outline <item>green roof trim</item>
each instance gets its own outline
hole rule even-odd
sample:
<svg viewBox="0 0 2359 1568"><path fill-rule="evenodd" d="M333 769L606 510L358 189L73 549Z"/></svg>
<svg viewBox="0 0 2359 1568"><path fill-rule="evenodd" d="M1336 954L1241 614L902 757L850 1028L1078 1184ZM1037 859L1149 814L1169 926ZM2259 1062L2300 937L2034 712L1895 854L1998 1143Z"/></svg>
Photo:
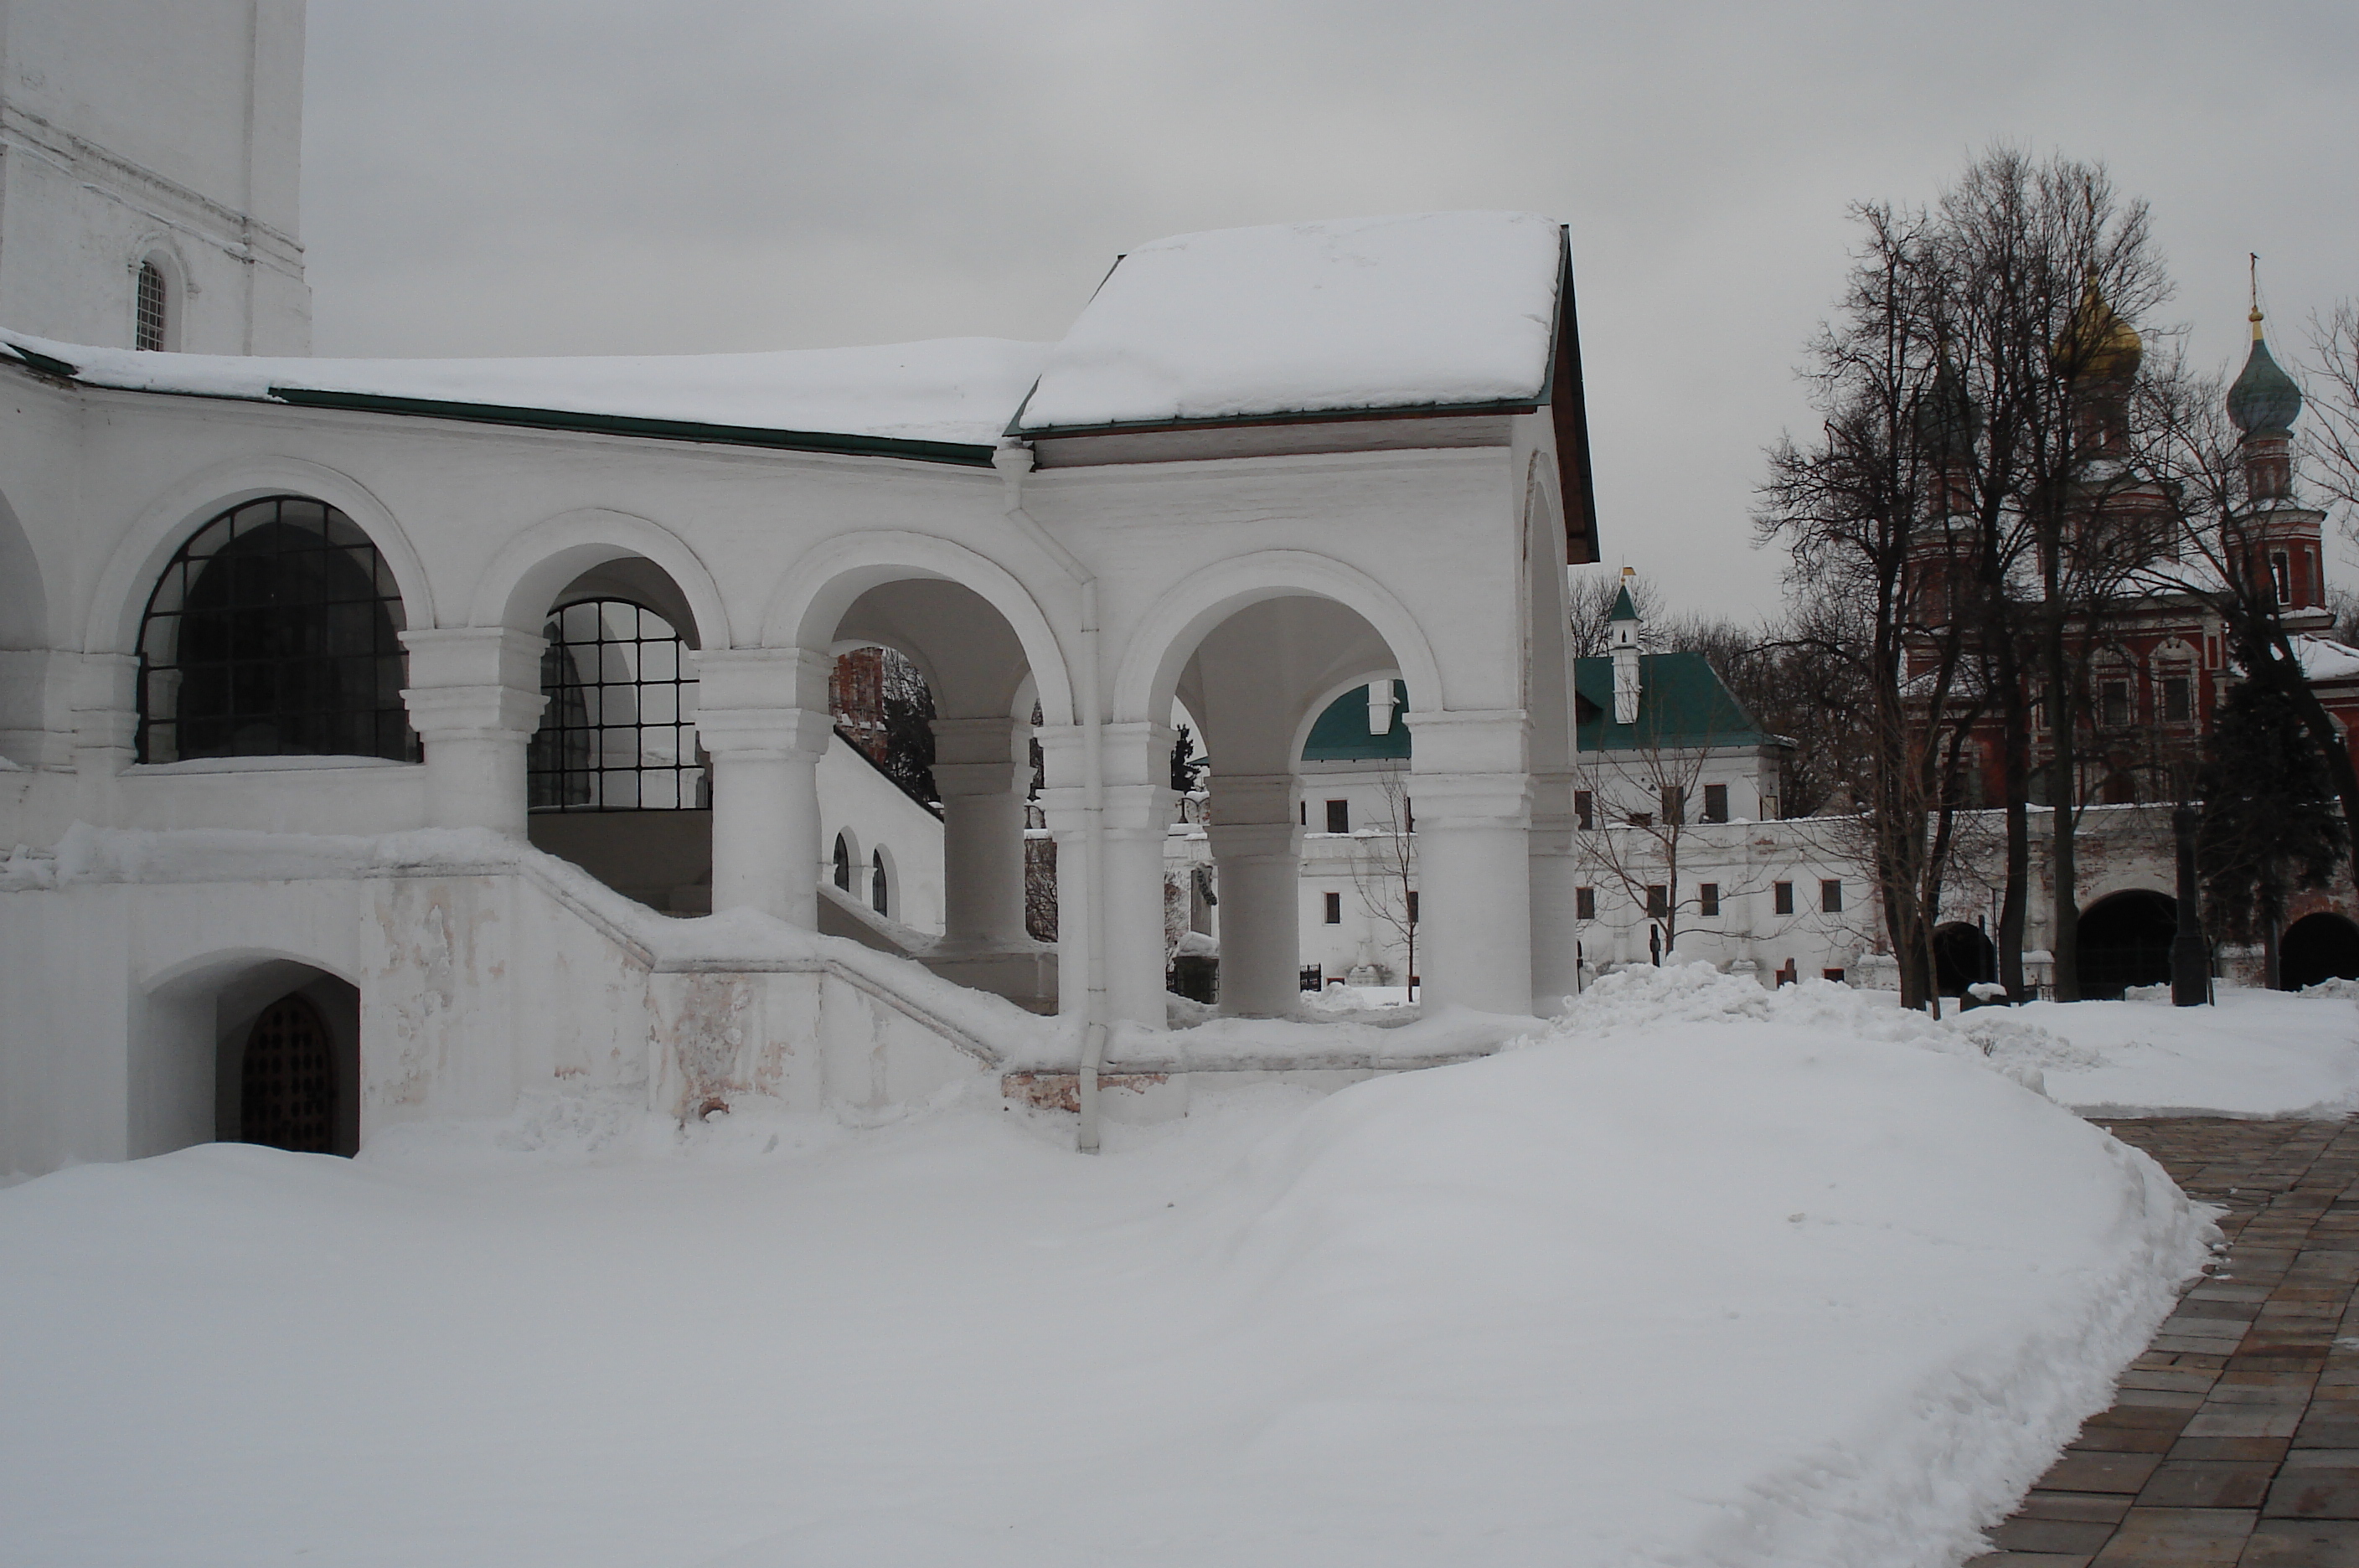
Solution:
<svg viewBox="0 0 2359 1568"><path fill-rule="evenodd" d="M1614 662L1610 656L1576 659L1575 677L1578 746L1582 752L1632 751L1655 747L1746 746L1775 743L1734 695L1701 652L1641 654L1641 698L1636 724L1625 725L1613 723Z"/></svg>
<svg viewBox="0 0 2359 1568"><path fill-rule="evenodd" d="M44 375L68 379L77 378L81 373L78 366L16 344L5 344L7 350L30 368Z"/></svg>
<svg viewBox="0 0 2359 1568"><path fill-rule="evenodd" d="M992 467L992 446L826 432L782 430L640 417L525 408L273 386L271 397L292 405L435 418L471 422L781 450L890 457L983 468Z"/></svg>
<svg viewBox="0 0 2359 1568"><path fill-rule="evenodd" d="M1396 706L1390 729L1383 735L1369 734L1366 686L1357 687L1338 697L1323 710L1307 735L1300 757L1305 761L1364 761L1406 760L1411 756L1411 742L1406 720L1408 696L1405 682L1393 682Z"/></svg>

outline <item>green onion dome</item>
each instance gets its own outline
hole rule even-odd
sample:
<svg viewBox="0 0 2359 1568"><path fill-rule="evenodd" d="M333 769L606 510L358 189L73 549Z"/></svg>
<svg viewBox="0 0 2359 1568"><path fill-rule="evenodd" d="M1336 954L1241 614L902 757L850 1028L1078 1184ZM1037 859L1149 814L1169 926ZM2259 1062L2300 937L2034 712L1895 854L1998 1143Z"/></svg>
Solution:
<svg viewBox="0 0 2359 1568"><path fill-rule="evenodd" d="M2224 399L2227 411L2234 424L2248 436L2288 437L2291 425L2301 410L2302 400L2299 387L2273 358L2263 335L2261 311L2252 310L2253 343L2247 364Z"/></svg>

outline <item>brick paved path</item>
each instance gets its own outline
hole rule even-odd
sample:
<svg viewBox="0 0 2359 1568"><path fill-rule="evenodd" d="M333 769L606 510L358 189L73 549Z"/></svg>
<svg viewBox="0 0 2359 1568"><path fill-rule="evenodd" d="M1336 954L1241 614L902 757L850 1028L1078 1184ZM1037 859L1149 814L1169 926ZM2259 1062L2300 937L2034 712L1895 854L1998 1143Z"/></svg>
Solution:
<svg viewBox="0 0 2359 1568"><path fill-rule="evenodd" d="M2121 1380L2116 1404L2091 1420L2012 1517L1990 1532L1998 1551L1972 1559L1969 1568L2359 1568L2359 1117L2345 1123L2168 1118L2105 1123L2119 1137L2155 1156L2191 1197L2229 1207L2221 1223L2231 1249L2211 1278L2193 1288Z"/></svg>

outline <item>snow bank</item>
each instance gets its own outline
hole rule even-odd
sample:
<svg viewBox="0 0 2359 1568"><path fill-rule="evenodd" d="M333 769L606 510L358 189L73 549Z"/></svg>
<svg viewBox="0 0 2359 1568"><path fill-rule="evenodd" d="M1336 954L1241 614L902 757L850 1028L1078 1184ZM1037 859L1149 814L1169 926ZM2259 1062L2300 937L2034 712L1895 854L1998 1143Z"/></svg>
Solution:
<svg viewBox="0 0 2359 1568"><path fill-rule="evenodd" d="M1468 212L1297 223L1180 235L1141 246L1123 258L1047 360L1020 419L1020 431L1294 412L1529 401L1546 393L1561 264L1560 225L1533 214Z"/></svg>
<svg viewBox="0 0 2359 1568"><path fill-rule="evenodd" d="M0 1526L11 1556L54 1564L424 1562L578 1568L675 1563L1197 1568L1203 1563L1886 1568L1954 1563L2108 1390L2202 1253L2202 1224L2149 1160L1965 1057L1729 1007L1703 1008L1704 983L1673 975L1694 1021L1624 1022L1472 1063L1371 1081L1323 1099L1276 1086L1201 1096L1183 1123L1112 1127L1101 1160L1065 1153L1070 1124L962 1101L876 1130L747 1105L702 1125L654 1127L625 1107L532 1105L495 1137L421 1127L352 1162L218 1145L127 1166L83 1167L0 1192Z"/></svg>
<svg viewBox="0 0 2359 1568"><path fill-rule="evenodd" d="M0 342L76 367L78 380L105 387L267 400L277 387L742 427L995 446L1041 366L1048 345L984 338L955 338L892 345L712 354L440 360L275 358L144 353L59 343L0 329Z"/></svg>

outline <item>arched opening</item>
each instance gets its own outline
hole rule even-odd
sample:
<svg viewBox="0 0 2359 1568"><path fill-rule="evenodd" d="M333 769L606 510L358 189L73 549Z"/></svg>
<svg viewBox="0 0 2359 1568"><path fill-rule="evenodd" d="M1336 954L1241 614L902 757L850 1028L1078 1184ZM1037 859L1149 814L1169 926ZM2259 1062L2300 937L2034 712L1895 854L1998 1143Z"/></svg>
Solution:
<svg viewBox="0 0 2359 1568"><path fill-rule="evenodd" d="M2099 900L2081 913L2078 929L2079 981L2082 996L2090 999L2118 999L2128 987L2167 984L2170 977L2170 948L2176 931L2176 901L2149 890L2117 893Z"/></svg>
<svg viewBox="0 0 2359 1568"><path fill-rule="evenodd" d="M336 755L417 761L420 751L401 693L407 665L398 636L406 626L402 599L384 559L366 535L341 510L315 499L284 495L245 503L213 518L177 550L148 598L139 632L136 756L143 764L231 757Z"/></svg>
<svg viewBox="0 0 2359 1568"><path fill-rule="evenodd" d="M908 567L867 566L820 585L796 633L803 647L830 656L828 698L832 735L814 777L821 822L839 830L844 858L830 859L816 913L820 931L898 953L908 940L904 927L940 937L910 953L939 974L1046 1012L1056 1006L1055 949L1032 938L1025 923L1025 803L1029 793L1034 681L1027 649L1008 615L973 586Z"/></svg>
<svg viewBox="0 0 2359 1568"><path fill-rule="evenodd" d="M1972 985L1996 982L1996 951L1989 937L1979 927L1964 922L1951 922L1937 928L1933 944L1938 994L1949 996L1963 996Z"/></svg>
<svg viewBox="0 0 2359 1568"><path fill-rule="evenodd" d="M349 1156L358 1151L360 1132L360 996L351 982L297 958L236 953L188 966L139 997L134 1010L129 1153L138 1158L211 1140L251 1142L293 1150Z"/></svg>
<svg viewBox="0 0 2359 1568"><path fill-rule="evenodd" d="M711 907L711 780L696 727L698 681L692 657L699 639L687 597L661 569L643 557L617 557L582 572L555 594L543 620L540 685L545 705L527 752L527 832L530 842L582 867L608 886L658 910L681 915L704 914Z"/></svg>
<svg viewBox="0 0 2359 1568"><path fill-rule="evenodd" d="M2294 992L2331 978L2359 979L2359 925L2337 912L2317 912L2294 921L2288 929L2279 947L2280 988Z"/></svg>
<svg viewBox="0 0 2359 1568"><path fill-rule="evenodd" d="M1405 705L1396 654L1364 615L1332 597L1285 590L1243 593L1197 615L1167 648L1147 711L1166 713L1175 698L1201 726L1209 815L1206 835L1220 919L1218 993L1224 1013L1281 1017L1299 1008L1303 989L1322 984L1329 972L1407 985L1418 968L1417 872L1413 848ZM1176 846L1167 855L1163 890L1166 974L1171 974L1191 923L1190 869ZM1346 757L1339 748L1343 735L1358 736Z"/></svg>

